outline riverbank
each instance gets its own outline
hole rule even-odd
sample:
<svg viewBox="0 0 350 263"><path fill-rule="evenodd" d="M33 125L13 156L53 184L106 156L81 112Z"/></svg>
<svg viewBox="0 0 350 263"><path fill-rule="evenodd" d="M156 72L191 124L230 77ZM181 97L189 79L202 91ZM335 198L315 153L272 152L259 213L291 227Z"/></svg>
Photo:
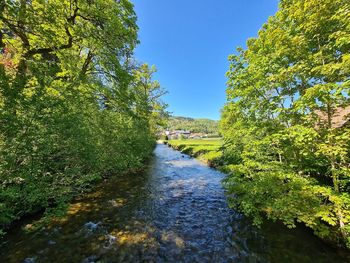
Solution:
<svg viewBox="0 0 350 263"><path fill-rule="evenodd" d="M221 149L223 144L223 140L219 138L215 139L211 139L189 140L173 140L163 141L163 143L173 148L174 149L198 159L213 168L220 168L223 164L222 160L223 156Z"/></svg>
<svg viewBox="0 0 350 263"><path fill-rule="evenodd" d="M116 170L115 172L111 172L100 174L95 174L91 177L85 176L91 180L79 181L71 184L66 192L58 199L53 199L45 205L42 205L20 214L7 224L0 225L0 242L17 229L23 228L27 231L34 231L52 221L61 220L61 217L69 213L69 208L70 204L74 203L96 192L102 185L121 177L129 177L136 174L143 173L148 167L149 163L153 156L150 150L148 156L143 156L141 161L135 163L133 167L125 168L125 170ZM30 223L35 221L35 224Z"/></svg>

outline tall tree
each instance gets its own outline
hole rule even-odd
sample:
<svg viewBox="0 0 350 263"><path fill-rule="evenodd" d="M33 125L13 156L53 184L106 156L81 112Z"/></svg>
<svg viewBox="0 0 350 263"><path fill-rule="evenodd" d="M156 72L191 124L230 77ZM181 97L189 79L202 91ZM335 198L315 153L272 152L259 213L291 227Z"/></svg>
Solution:
<svg viewBox="0 0 350 263"><path fill-rule="evenodd" d="M133 50L138 42L137 35L136 15L131 2L127 0L30 0L8 0L0 2L0 124L0 227L7 225L24 214L65 201L73 195L85 190L91 183L105 175L123 170L139 168L153 149L155 136L150 128L149 120L157 108L159 97L152 97L156 91L150 88L145 99L141 101L130 94L138 94L138 73L133 57ZM149 108L147 112L134 111L134 104Z"/></svg>
<svg viewBox="0 0 350 263"><path fill-rule="evenodd" d="M349 171L348 163L350 142L348 127L336 128L332 121L340 108L349 106L349 85L350 76L349 65L350 47L349 43L350 21L350 2L342 0L300 0L286 1L281 0L279 11L260 30L257 38L248 40L246 50L239 49L237 55L229 56L230 66L227 93L228 102L223 111L222 129L227 141L227 156L234 163L231 167L233 175L228 181L229 189L243 196L241 201L234 201L246 213L254 215L257 223L261 220L261 212L274 219L280 219L290 226L294 226L296 221L300 221L312 228L321 236L334 239L334 232L338 233L341 240L349 245L350 222Z"/></svg>

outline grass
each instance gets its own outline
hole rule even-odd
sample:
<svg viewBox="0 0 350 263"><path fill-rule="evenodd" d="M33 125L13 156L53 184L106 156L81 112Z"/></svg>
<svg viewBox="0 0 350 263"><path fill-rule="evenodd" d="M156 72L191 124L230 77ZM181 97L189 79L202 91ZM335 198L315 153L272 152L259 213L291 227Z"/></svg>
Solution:
<svg viewBox="0 0 350 263"><path fill-rule="evenodd" d="M221 146L223 145L223 140L219 138L217 139L199 139L193 140L189 139L183 140L168 140L168 144L175 149L199 159L205 162L212 167L217 167L220 165L222 156Z"/></svg>

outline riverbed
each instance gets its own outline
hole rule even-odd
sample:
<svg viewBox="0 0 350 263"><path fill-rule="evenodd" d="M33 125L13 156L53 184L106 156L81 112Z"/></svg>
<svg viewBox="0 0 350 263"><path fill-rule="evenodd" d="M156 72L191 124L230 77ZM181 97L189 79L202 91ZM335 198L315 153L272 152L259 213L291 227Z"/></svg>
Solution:
<svg viewBox="0 0 350 263"><path fill-rule="evenodd" d="M153 157L146 172L127 176L116 176L99 185L94 192L85 195L71 204L65 216L36 229L34 221L12 230L1 242L0 254L1 262L158 262L301 262L346 262L350 259L344 254L322 242L306 229L301 227L291 230L277 223L268 223L259 229L253 226L249 219L228 207L224 189L221 182L225 175L190 157L161 144L157 144Z"/></svg>

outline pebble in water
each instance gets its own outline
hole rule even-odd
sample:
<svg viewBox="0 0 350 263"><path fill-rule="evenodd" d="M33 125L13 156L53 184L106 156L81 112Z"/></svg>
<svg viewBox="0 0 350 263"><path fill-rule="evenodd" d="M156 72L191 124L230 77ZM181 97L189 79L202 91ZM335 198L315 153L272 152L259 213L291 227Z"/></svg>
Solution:
<svg viewBox="0 0 350 263"><path fill-rule="evenodd" d="M101 222L96 223L90 222L86 223L84 226L87 230L94 231L101 225Z"/></svg>
<svg viewBox="0 0 350 263"><path fill-rule="evenodd" d="M55 245L56 243L56 241L50 240L48 242L49 245Z"/></svg>
<svg viewBox="0 0 350 263"><path fill-rule="evenodd" d="M116 237L112 235L108 234L105 236L106 240L103 247L106 249L109 249L114 243L115 245L116 239Z"/></svg>
<svg viewBox="0 0 350 263"><path fill-rule="evenodd" d="M98 259L98 257L94 255L92 256L90 256L86 258L81 262L83 263L95 263Z"/></svg>
<svg viewBox="0 0 350 263"><path fill-rule="evenodd" d="M27 258L25 259L24 259L23 263L35 263L35 258Z"/></svg>

